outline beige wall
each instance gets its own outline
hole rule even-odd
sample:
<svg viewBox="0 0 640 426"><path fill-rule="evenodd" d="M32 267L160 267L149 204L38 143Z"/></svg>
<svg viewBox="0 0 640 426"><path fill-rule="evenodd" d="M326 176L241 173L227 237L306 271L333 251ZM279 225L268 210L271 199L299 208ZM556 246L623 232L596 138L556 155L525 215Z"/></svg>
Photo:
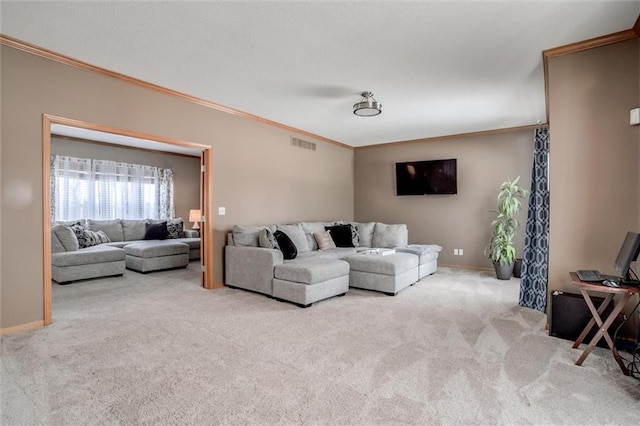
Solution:
<svg viewBox="0 0 640 426"><path fill-rule="evenodd" d="M568 281L567 272L578 269L597 269L606 273L613 273L613 263L626 232L630 230L639 231L639 200L639 126L629 126L629 110L639 106L639 55L638 38L628 41L549 59L550 164L550 184L551 192L549 288L575 292Z"/></svg>
<svg viewBox="0 0 640 426"><path fill-rule="evenodd" d="M410 243L437 244L444 247L439 259L440 264L474 267L493 267L483 252L490 238L490 224L495 216L491 211L496 209L496 199L499 186L505 180L521 176L521 184L528 189L530 185L533 143L533 130L522 130L495 134L490 134L371 148L357 149L355 153L355 219L359 221L380 221L392 223L407 223ZM457 158L458 195L395 196L395 162L442 159ZM517 240L518 254L521 256L527 200L520 218L521 226ZM462 257L453 255L453 248L465 250Z"/></svg>
<svg viewBox="0 0 640 426"><path fill-rule="evenodd" d="M42 114L46 113L108 126L212 146L214 150L213 200L215 211L219 205L227 207L227 216L215 216L214 280L222 283L224 234L235 224L266 223L308 220L353 219L353 150L319 141L316 152L290 146L290 131L221 112L118 80L58 63L2 45L0 49L1 61L2 156L1 161L2 205L0 209L1 246L0 285L0 328L43 320L42 216Z"/></svg>
<svg viewBox="0 0 640 426"><path fill-rule="evenodd" d="M51 154L70 156L103 160L107 160L152 166L172 169L174 173L174 194L175 218L180 217L184 219L186 229L191 229L192 225L189 221L189 210L200 208L200 158L173 154L117 147L111 145L73 140L51 136Z"/></svg>

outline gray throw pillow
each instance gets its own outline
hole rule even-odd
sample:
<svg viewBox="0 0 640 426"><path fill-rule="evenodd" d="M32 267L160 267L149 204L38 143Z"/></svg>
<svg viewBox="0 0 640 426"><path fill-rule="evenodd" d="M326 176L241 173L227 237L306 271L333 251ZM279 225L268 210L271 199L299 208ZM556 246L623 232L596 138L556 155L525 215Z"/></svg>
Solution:
<svg viewBox="0 0 640 426"><path fill-rule="evenodd" d="M299 223L289 225L277 225L277 229L285 233L290 239L296 247L298 253L310 251L310 248L304 231Z"/></svg>
<svg viewBox="0 0 640 426"><path fill-rule="evenodd" d="M373 247L373 235L375 226L375 222L370 222L368 223L357 223L359 238L359 246L368 247Z"/></svg>
<svg viewBox="0 0 640 426"><path fill-rule="evenodd" d="M236 246L242 246L259 247L259 235L261 230L266 228L266 226L240 225L234 225L232 232L234 244Z"/></svg>
<svg viewBox="0 0 640 426"><path fill-rule="evenodd" d="M390 224L376 223L373 236L373 247L378 248L393 248L399 246L406 246L408 242L408 232L405 224Z"/></svg>
<svg viewBox="0 0 640 426"><path fill-rule="evenodd" d="M140 220L121 220L125 241L130 241L143 240L146 233L146 225L148 222L145 218Z"/></svg>
<svg viewBox="0 0 640 426"><path fill-rule="evenodd" d="M52 232L56 237L58 242L64 249L64 251L75 251L79 250L79 243L75 233L70 226L66 225L57 225L52 228ZM52 250L54 249L53 242L52 238Z"/></svg>

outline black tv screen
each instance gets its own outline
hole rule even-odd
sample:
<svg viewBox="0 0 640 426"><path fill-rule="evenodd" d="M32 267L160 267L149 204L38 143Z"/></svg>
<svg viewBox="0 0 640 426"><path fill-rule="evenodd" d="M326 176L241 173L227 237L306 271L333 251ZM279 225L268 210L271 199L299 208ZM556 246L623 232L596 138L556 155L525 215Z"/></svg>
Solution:
<svg viewBox="0 0 640 426"><path fill-rule="evenodd" d="M452 194L457 194L457 159L446 159L442 160L419 161L396 163L396 188L398 196L411 195Z"/></svg>

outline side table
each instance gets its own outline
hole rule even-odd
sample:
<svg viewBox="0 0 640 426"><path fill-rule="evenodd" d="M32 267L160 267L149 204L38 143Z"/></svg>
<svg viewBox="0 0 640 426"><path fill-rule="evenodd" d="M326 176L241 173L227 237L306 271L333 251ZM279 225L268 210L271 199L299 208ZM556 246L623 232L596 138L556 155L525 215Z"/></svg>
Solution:
<svg viewBox="0 0 640 426"><path fill-rule="evenodd" d="M587 335L596 324L599 328L575 364L580 366L587 357L592 351L596 344L604 337L624 375L629 375L629 371L622 361L620 356L608 331L609 327L628 301L633 295L640 294L640 287L621 285L621 287L611 287L605 286L599 283L585 282L581 281L575 272L570 272L571 283L578 288L582 295L592 315L592 319L588 323L573 345L573 348L578 348ZM596 308L588 292L592 292L607 293L605 298L597 309ZM614 305L613 309L607 318L603 322L601 315L613 299ZM614 299L616 295L621 296Z"/></svg>

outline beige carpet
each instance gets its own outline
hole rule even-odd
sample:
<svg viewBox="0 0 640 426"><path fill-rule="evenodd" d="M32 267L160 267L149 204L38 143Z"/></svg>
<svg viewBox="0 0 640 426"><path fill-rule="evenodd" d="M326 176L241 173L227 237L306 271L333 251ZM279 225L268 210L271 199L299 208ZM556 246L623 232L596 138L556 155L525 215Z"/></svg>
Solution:
<svg viewBox="0 0 640 426"><path fill-rule="evenodd" d="M573 364L580 354L568 341L549 337L544 330L545 316L517 306L519 280L497 281L489 274L441 268L438 272L393 297L353 289L345 297L332 299L305 309L240 290L223 289L208 291L199 287L195 270L170 271L146 276L128 271L124 278L110 278L54 287L54 324L46 328L2 337L0 377L2 424L492 424L639 424L640 415L640 381L621 374L609 351L597 347L581 368Z"/></svg>

